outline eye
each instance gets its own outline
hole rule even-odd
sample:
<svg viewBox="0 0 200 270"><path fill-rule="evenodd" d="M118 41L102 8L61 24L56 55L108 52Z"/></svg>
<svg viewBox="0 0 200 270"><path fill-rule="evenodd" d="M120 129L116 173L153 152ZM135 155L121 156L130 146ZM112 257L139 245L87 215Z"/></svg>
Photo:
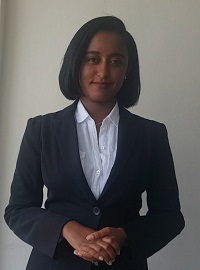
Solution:
<svg viewBox="0 0 200 270"><path fill-rule="evenodd" d="M89 63L96 64L100 62L100 59L97 57L88 57L87 60Z"/></svg>
<svg viewBox="0 0 200 270"><path fill-rule="evenodd" d="M121 59L117 58L114 58L110 60L110 63L113 65L120 66L122 63Z"/></svg>

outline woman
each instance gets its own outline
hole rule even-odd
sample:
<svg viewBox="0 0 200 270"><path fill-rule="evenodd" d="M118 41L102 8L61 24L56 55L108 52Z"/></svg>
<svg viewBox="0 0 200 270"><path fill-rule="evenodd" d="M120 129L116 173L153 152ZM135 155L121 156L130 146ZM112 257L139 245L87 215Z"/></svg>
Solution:
<svg viewBox="0 0 200 270"><path fill-rule="evenodd" d="M139 98L140 90L139 65L136 46L132 37L126 30L122 21L115 17L107 16L93 19L81 27L73 38L67 49L61 69L59 79L61 90L65 97L71 100L76 100L73 104L61 111L29 119L22 143L12 184L10 201L5 212L5 219L8 225L22 240L31 245L33 249L27 266L28 270L41 270L46 269L67 270L111 269L126 270L147 269L147 258L159 250L180 233L184 226L184 220L180 210L178 191L172 158L165 126L157 122L148 120L132 114L125 109L136 104ZM145 190L147 194L148 211L145 216L140 216L139 212L141 208L141 195ZM43 197L43 185L47 186L48 192L45 209L41 208Z"/></svg>

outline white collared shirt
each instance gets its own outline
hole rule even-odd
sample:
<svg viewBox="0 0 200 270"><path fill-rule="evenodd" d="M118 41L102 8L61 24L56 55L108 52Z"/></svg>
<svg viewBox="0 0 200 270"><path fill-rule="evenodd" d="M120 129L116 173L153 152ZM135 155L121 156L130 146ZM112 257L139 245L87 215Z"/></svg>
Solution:
<svg viewBox="0 0 200 270"><path fill-rule="evenodd" d="M118 133L119 115L119 111L118 102L116 104L108 116L104 119L100 128L99 139L97 135L96 126L94 121L88 113L81 102L79 100L75 114L75 118L77 123L77 129L79 148L80 159L85 176L89 186L95 197L97 199L99 198L107 181L115 160L117 148Z"/></svg>

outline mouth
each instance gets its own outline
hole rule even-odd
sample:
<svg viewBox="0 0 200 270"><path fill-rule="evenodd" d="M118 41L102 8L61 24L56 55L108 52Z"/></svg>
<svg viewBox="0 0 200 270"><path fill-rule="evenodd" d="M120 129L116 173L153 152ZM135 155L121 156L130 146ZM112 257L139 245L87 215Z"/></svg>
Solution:
<svg viewBox="0 0 200 270"><path fill-rule="evenodd" d="M98 87L103 88L107 87L111 85L111 83L107 82L97 81L93 81L92 84Z"/></svg>

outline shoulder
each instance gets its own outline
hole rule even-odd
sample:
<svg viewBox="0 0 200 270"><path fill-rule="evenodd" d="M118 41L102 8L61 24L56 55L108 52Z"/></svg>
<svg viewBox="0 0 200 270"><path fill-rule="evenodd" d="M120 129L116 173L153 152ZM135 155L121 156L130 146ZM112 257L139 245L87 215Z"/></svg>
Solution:
<svg viewBox="0 0 200 270"><path fill-rule="evenodd" d="M120 116L122 119L122 121L126 121L129 122L130 126L130 127L134 128L137 127L143 131L150 132L155 132L161 130L161 131L166 130L166 126L164 124L154 120L145 118L143 117L132 113L128 110L124 108L120 108Z"/></svg>
<svg viewBox="0 0 200 270"><path fill-rule="evenodd" d="M77 102L75 102L61 110L55 112L51 112L43 115L39 115L34 117L31 117L28 121L28 125L35 126L35 127L43 125L47 125L53 122L54 121L66 119L68 117L70 117L74 115L76 108Z"/></svg>
<svg viewBox="0 0 200 270"><path fill-rule="evenodd" d="M25 137L33 137L36 141L40 141L42 136L43 137L50 137L54 135L57 129L63 126L68 122L72 123L73 119L74 121L74 117L76 106L76 102L74 102L74 103L63 109L56 112L53 112L42 115L40 115L33 117L28 120L27 125L25 131Z"/></svg>
<svg viewBox="0 0 200 270"><path fill-rule="evenodd" d="M167 129L165 125L164 124L157 121L145 118L134 114L126 110L125 115L126 113L126 119L128 119L128 124L126 124L129 130L129 136L136 136L133 134L137 134L138 143L142 144L146 149L146 151L151 149L151 151L155 151L157 149L163 150L164 148L169 149L164 151L168 151L170 149L169 145L169 141Z"/></svg>

